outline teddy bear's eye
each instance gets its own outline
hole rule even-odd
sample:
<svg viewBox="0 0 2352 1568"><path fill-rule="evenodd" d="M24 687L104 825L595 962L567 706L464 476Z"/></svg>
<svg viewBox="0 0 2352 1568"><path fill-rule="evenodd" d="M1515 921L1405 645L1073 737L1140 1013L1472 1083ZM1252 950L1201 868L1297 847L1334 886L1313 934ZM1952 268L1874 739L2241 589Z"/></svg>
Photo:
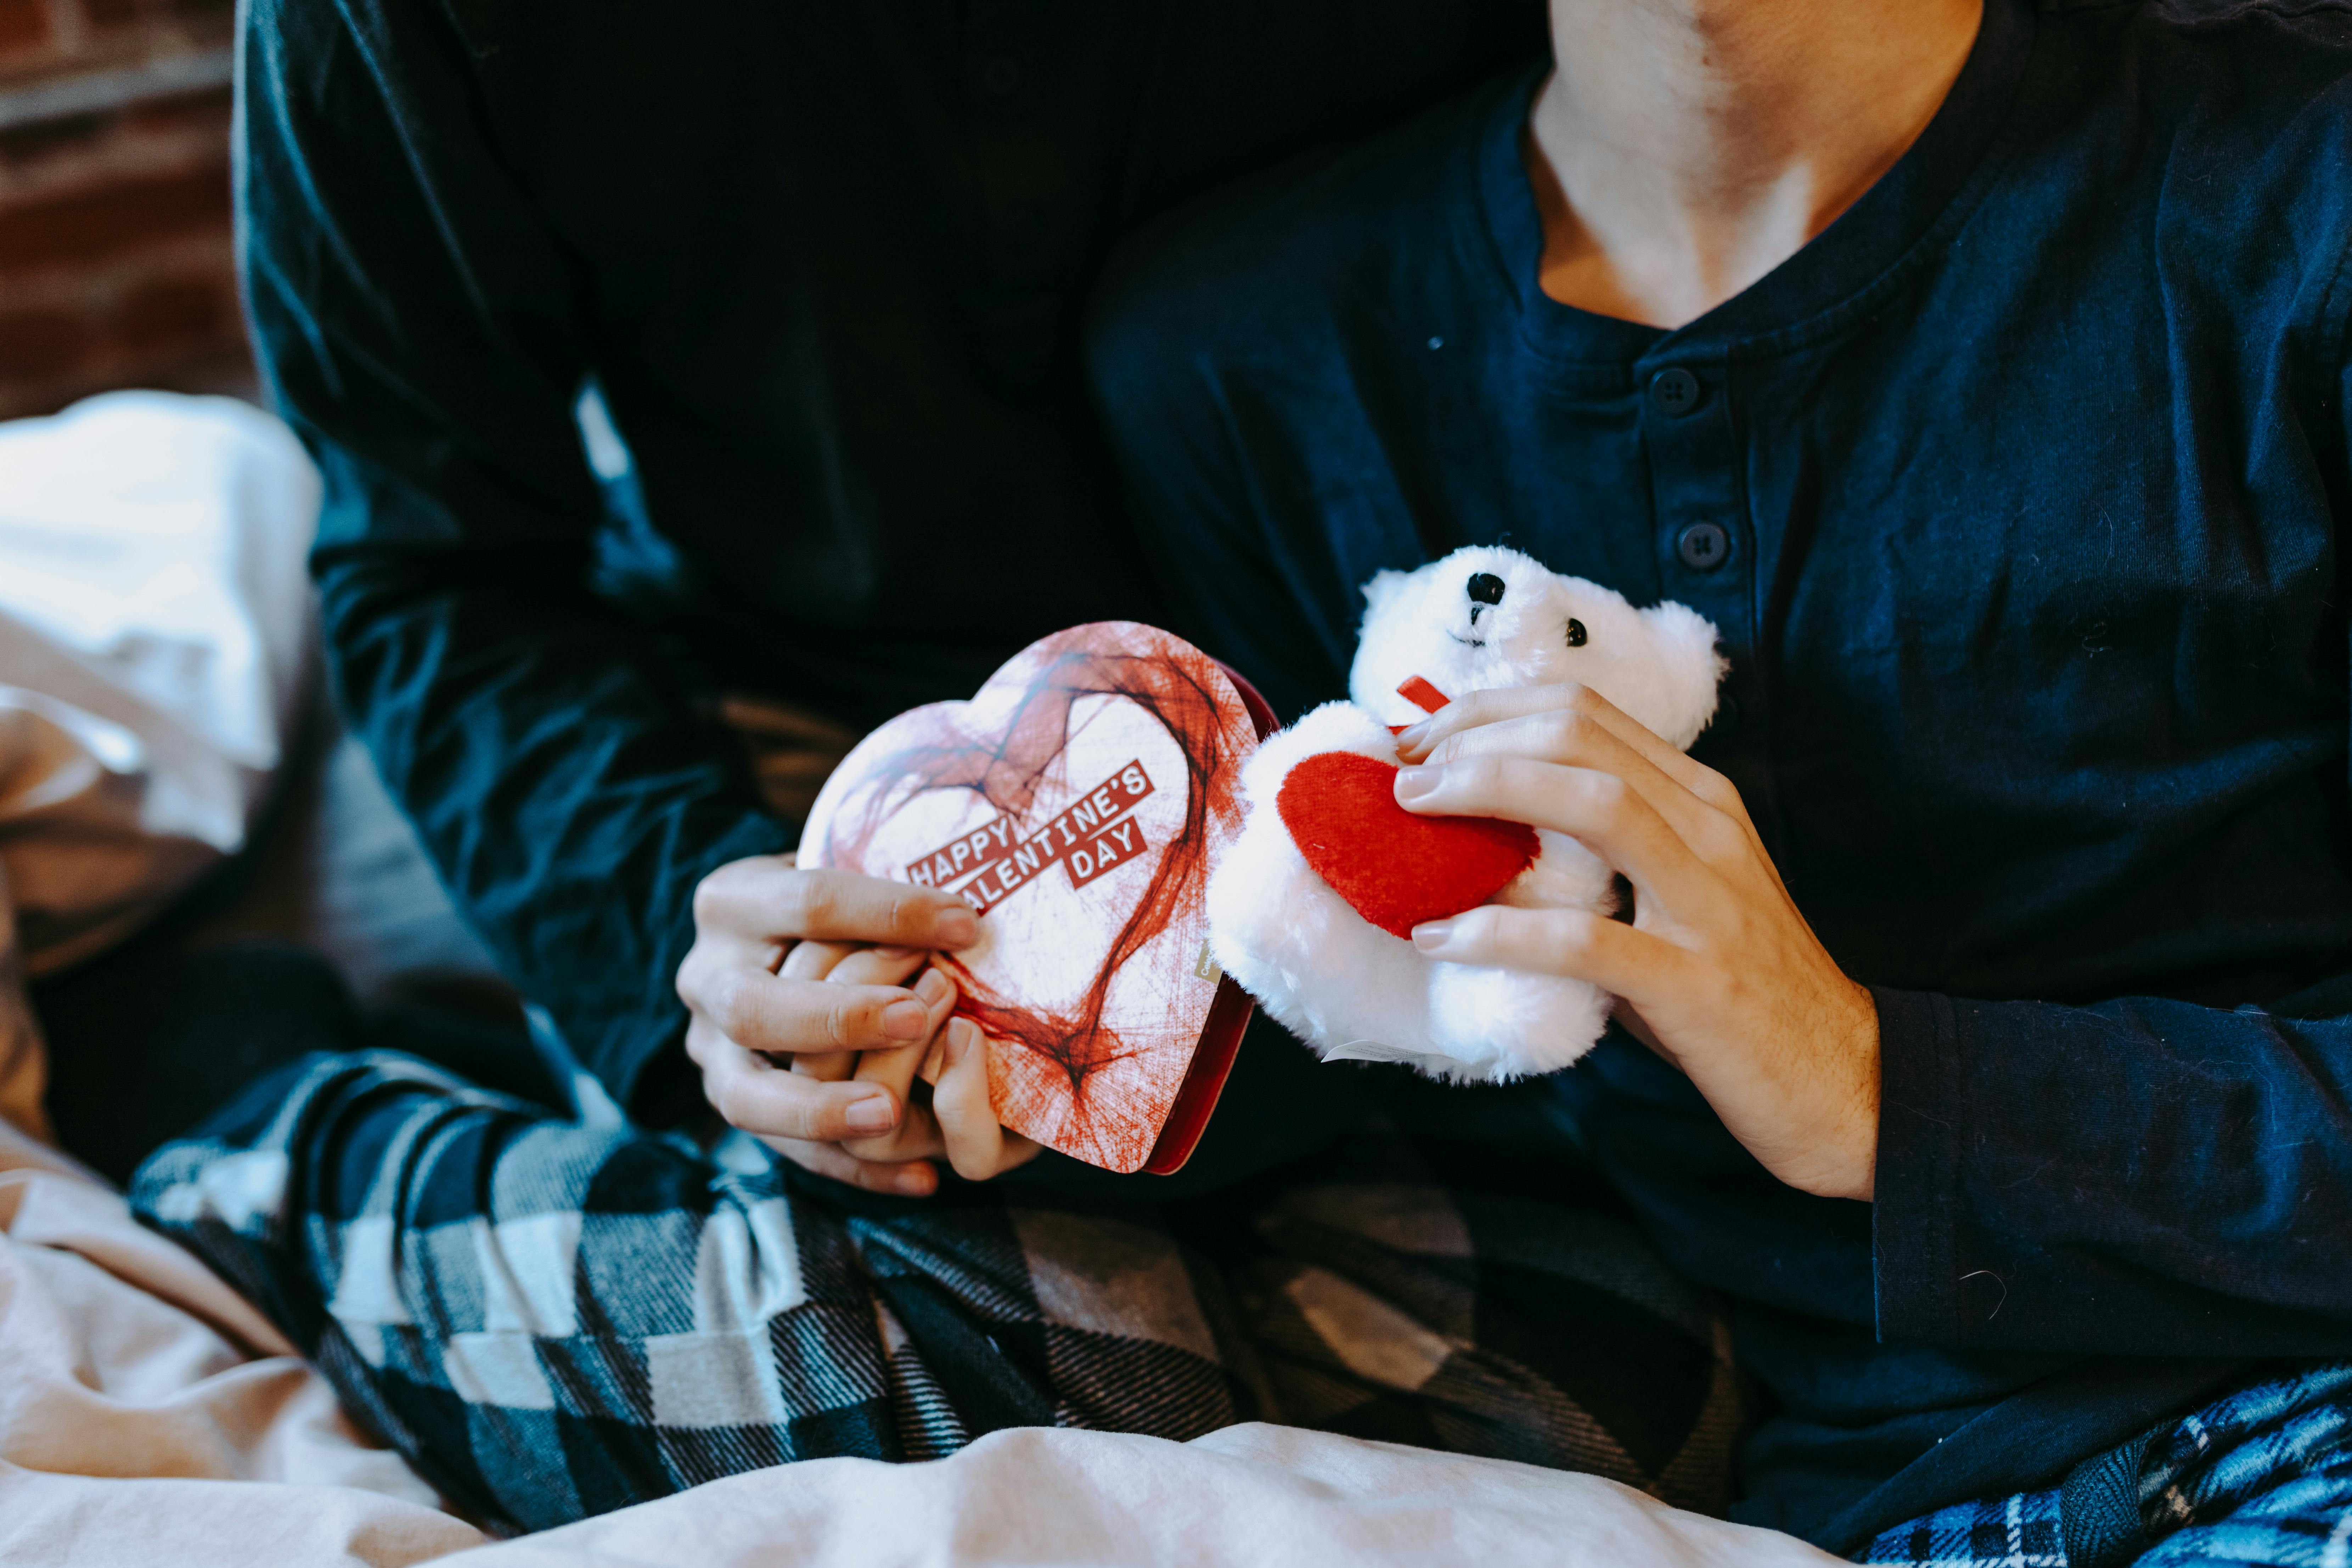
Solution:
<svg viewBox="0 0 2352 1568"><path fill-rule="evenodd" d="M1589 640L1587 629L1580 620L1570 618L1566 625L1566 642L1568 647L1574 647L1585 646Z"/></svg>

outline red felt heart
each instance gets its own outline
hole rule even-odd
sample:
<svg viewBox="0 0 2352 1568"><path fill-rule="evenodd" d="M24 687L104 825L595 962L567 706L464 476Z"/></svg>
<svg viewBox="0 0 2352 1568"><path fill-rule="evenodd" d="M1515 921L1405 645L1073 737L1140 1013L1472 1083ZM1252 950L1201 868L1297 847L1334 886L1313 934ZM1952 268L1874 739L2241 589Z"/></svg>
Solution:
<svg viewBox="0 0 2352 1568"><path fill-rule="evenodd" d="M1408 941L1413 925L1459 913L1486 901L1535 861L1540 849L1534 829L1523 824L1489 818L1420 816L1407 811L1394 801L1395 766L1359 753L1336 751L1309 756L1294 766L1277 790L1277 810L1306 862L1368 922Z"/></svg>

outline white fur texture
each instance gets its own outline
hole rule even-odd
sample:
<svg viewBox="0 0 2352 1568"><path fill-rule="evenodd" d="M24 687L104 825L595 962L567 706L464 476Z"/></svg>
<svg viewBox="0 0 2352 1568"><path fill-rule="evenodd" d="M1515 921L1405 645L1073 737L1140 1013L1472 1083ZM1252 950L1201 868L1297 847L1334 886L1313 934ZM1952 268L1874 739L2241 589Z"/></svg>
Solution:
<svg viewBox="0 0 2352 1568"><path fill-rule="evenodd" d="M1402 1061L1441 1079L1499 1081L1563 1068L1588 1050L1604 1028L1611 997L1582 980L1440 962L1365 921L1306 864L1276 808L1279 787L1298 762L1325 752L1355 752L1394 765L1399 761L1389 729L1426 716L1395 689L1417 675L1452 698L1487 688L1577 681L1589 686L1677 747L1687 748L1712 718L1724 662L1714 650L1715 626L1685 606L1669 603L1637 611L1613 591L1553 573L1517 550L1471 546L1411 573L1381 572L1364 589L1368 605L1349 679L1352 701L1328 703L1265 741L1243 769L1246 825L1206 889L1213 949L1219 963L1276 1018L1309 1042L1323 1058ZM1613 909L1610 868L1572 838L1544 830L1538 860L1492 900L1517 907ZM1498 604L1473 600L1467 584L1483 573L1504 583ZM1570 620L1584 628L1582 646L1570 646Z"/></svg>

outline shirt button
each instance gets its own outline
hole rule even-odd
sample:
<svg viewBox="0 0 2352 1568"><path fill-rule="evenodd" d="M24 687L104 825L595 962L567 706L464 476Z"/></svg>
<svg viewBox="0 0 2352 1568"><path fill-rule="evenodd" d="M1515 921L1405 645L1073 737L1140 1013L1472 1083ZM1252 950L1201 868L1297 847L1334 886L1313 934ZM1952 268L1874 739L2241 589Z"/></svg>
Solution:
<svg viewBox="0 0 2352 1568"><path fill-rule="evenodd" d="M1703 395L1703 385L1691 372L1678 367L1661 371L1650 381L1649 393L1653 405L1662 414L1677 417L1687 414L1697 408Z"/></svg>
<svg viewBox="0 0 2352 1568"><path fill-rule="evenodd" d="M1681 531L1676 541L1677 555L1684 564L1696 571L1711 571L1720 566L1728 556L1730 537L1720 524L1708 521L1690 523Z"/></svg>

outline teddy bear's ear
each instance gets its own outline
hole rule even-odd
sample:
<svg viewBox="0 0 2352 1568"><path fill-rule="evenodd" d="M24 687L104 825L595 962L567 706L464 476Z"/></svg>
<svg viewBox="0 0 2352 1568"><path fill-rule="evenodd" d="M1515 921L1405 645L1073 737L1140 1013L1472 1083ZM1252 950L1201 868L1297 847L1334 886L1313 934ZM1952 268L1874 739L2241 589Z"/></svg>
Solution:
<svg viewBox="0 0 2352 1568"><path fill-rule="evenodd" d="M1367 606L1360 627L1367 628L1388 609L1393 600L1412 580L1416 573L1384 568L1377 573L1361 587Z"/></svg>
<svg viewBox="0 0 2352 1568"><path fill-rule="evenodd" d="M1729 666L1716 651L1717 629L1711 622L1680 603L1664 602L1637 613L1653 644L1661 678L1655 693L1657 700L1651 721L1658 734L1677 748L1687 749L1706 728L1717 710L1718 682Z"/></svg>

